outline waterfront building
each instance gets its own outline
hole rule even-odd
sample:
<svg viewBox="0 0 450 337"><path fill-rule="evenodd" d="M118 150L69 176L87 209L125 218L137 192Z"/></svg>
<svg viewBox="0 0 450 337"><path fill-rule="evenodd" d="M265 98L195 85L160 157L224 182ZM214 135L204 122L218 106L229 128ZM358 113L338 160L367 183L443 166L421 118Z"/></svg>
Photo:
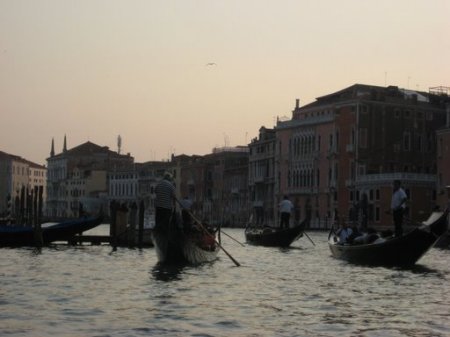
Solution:
<svg viewBox="0 0 450 337"><path fill-rule="evenodd" d="M192 202L191 210L196 217L203 218L203 213L208 213L206 209L204 211L204 200L208 200L207 196L208 194L208 187L207 181L208 177L207 170L203 156L195 155L188 156L187 155L172 156L172 171L175 178L176 194L179 198L188 197Z"/></svg>
<svg viewBox="0 0 450 337"><path fill-rule="evenodd" d="M445 209L449 204L450 198L450 102L446 107L446 121L445 125L441 128L437 130L437 185L436 189L437 193L437 204L441 209ZM450 88L446 88L445 93L448 95L450 92Z"/></svg>
<svg viewBox="0 0 450 337"><path fill-rule="evenodd" d="M166 171L171 171L172 166L170 162L166 161L151 161L143 163L137 163L135 166L135 171L137 174L138 191L136 201L140 203L142 200L144 203L144 205L147 212L147 218L151 218L154 222L155 206L155 188L158 183L163 177Z"/></svg>
<svg viewBox="0 0 450 337"><path fill-rule="evenodd" d="M176 178L178 196L183 197L188 196L193 202L193 213L207 223L216 224L220 223L229 226L243 226L249 218L248 197L248 146L243 146L214 148L212 153L201 156L177 156L172 158L173 168Z"/></svg>
<svg viewBox="0 0 450 337"><path fill-rule="evenodd" d="M122 171L133 166L134 158L129 155L131 154L123 155L110 150L105 146L100 146L88 141L71 149L67 149L66 136L64 142L62 153L55 154L54 147L54 141L52 141L50 156L47 160L48 165L46 214L52 218L61 218L78 217L81 212L97 212L101 207L107 215L109 208L109 191L108 172Z"/></svg>
<svg viewBox="0 0 450 337"><path fill-rule="evenodd" d="M243 227L248 220L250 215L248 204L248 162L249 154L247 146L238 146L234 147L226 147L214 148L211 154L205 155L205 162L207 166L206 176L207 196L205 202L209 202L208 207L210 221L220 223L226 226Z"/></svg>
<svg viewBox="0 0 450 337"><path fill-rule="evenodd" d="M259 131L259 136L251 140L249 146L248 183L248 190L250 206L253 210L253 222L258 225L273 224L275 215L274 203L275 195L275 160L276 138L275 130L261 127Z"/></svg>
<svg viewBox="0 0 450 337"><path fill-rule="evenodd" d="M108 185L109 183L108 192L109 190L108 197L111 202L112 201L118 202L119 204L130 205L134 203L137 204L139 200L139 173L137 169L137 164L126 167L118 168L114 168L112 171L108 172Z"/></svg>
<svg viewBox="0 0 450 337"><path fill-rule="evenodd" d="M317 98L313 103L300 107L298 99L290 121L277 121L275 129L277 142L275 160L277 174L274 205L280 201L284 194L288 194L295 205L295 219L299 220L310 214L312 227L320 228L328 227L339 218L348 221L361 214L359 206L364 200L369 225L376 227L391 223L391 216L384 212L389 209L393 179L399 178L409 194L408 219L422 220L435 206L436 166L436 138L435 131L445 123L445 98L432 92L423 92L401 89L397 87L384 87L356 84L337 92Z"/></svg>
<svg viewBox="0 0 450 337"><path fill-rule="evenodd" d="M0 151L0 213L2 217L8 215L13 216L19 212L19 206L16 202L21 198L26 199L26 196L30 194L37 189L42 189L42 198L44 202L46 198L46 181L47 169L45 166L34 163L19 156ZM23 207L31 207L31 205L26 205L26 200L24 200L25 203Z"/></svg>

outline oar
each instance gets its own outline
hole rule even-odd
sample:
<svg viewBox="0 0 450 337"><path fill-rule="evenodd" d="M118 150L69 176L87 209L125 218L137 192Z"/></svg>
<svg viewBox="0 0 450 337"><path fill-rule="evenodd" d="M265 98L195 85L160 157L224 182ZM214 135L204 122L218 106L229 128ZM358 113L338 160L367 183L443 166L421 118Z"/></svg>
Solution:
<svg viewBox="0 0 450 337"><path fill-rule="evenodd" d="M245 247L245 245L240 242L236 239L234 238L230 235L225 232L221 229L222 230L220 230L222 234L224 234L228 237L236 242L242 246Z"/></svg>
<svg viewBox="0 0 450 337"><path fill-rule="evenodd" d="M311 242L315 247L315 243L313 241L306 232L303 232L307 238L311 241Z"/></svg>
<svg viewBox="0 0 450 337"><path fill-rule="evenodd" d="M185 209L194 221L198 222L197 223L206 234L213 238L218 247L222 249L222 250L233 262L236 266L240 266L240 263L231 256L231 254L226 251L222 246L215 238L215 237L208 232L208 231L198 219L187 209ZM179 203L181 207L183 207L182 203L176 198L174 199Z"/></svg>

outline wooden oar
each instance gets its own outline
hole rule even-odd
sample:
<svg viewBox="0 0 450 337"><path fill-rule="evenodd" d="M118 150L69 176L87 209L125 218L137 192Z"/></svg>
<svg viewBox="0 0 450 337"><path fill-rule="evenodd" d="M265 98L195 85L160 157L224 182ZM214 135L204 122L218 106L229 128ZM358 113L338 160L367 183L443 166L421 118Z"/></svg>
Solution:
<svg viewBox="0 0 450 337"><path fill-rule="evenodd" d="M230 235L225 232L221 229L220 228L221 233L225 234L225 235L239 244L244 247L246 246L240 242L236 239L234 238Z"/></svg>
<svg viewBox="0 0 450 337"><path fill-rule="evenodd" d="M222 246L215 238L214 236L209 233L209 232L203 225L188 209L183 209L188 212L188 213L195 222L197 222L197 223L204 232L212 238L213 238L218 247L222 249L222 250L233 262L236 266L240 266L240 263L231 256L231 254L226 251ZM183 207L182 203L176 198L175 199L179 204L182 208Z"/></svg>
<svg viewBox="0 0 450 337"><path fill-rule="evenodd" d="M306 232L305 231L303 232L307 238L311 241L311 242L315 247L315 244Z"/></svg>

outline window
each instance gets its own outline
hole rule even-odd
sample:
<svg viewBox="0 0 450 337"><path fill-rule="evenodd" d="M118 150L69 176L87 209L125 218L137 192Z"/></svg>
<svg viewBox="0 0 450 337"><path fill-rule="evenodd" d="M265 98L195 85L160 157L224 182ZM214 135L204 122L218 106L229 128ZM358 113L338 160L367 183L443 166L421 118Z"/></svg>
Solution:
<svg viewBox="0 0 450 337"><path fill-rule="evenodd" d="M366 149L367 147L367 141L368 133L366 128L361 128L359 131L359 147L363 149Z"/></svg>
<svg viewBox="0 0 450 337"><path fill-rule="evenodd" d="M410 151L411 149L411 136L410 132L406 131L403 135L403 150L406 151Z"/></svg>

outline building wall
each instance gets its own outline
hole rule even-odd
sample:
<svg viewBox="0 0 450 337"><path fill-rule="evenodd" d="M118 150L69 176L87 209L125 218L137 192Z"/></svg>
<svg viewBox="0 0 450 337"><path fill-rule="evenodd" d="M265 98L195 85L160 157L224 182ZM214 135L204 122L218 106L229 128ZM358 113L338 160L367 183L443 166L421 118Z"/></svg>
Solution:
<svg viewBox="0 0 450 337"><path fill-rule="evenodd" d="M7 202L8 195L11 199L11 210L12 214L17 214L19 210L19 200L23 197L24 201L22 203L24 208L30 207L26 204L27 194L31 195L35 190L38 191L40 187L44 191L42 196L44 203L46 196L45 190L46 184L46 168L42 166L29 161L21 157L1 152L0 155L0 214L6 212L8 207Z"/></svg>
<svg viewBox="0 0 450 337"><path fill-rule="evenodd" d="M425 93L417 93L420 99L414 98L416 94L405 92L395 87L386 88L360 85L355 85L339 92L318 98L316 102L303 107L295 106L292 120L278 123L276 128L277 150L276 160L278 173L275 203L279 202L281 196L288 193L296 206L296 217L302 218L308 208L312 208L312 227L321 227L325 222L327 226L336 221L338 217L347 221L352 211L364 193L379 196L380 200L371 200L371 213L373 224L379 226L391 223L391 218L383 211L389 208L392 189L392 181L385 181L375 188L361 183L365 177L369 178L373 175L393 173L406 177L411 174L433 175L436 171L436 141L434 133L445 121L445 111L441 100ZM434 199L433 179L426 178L424 182L420 178L417 186L413 180L405 180L410 195L410 217L414 220L420 220L433 209ZM315 149L314 161L309 160L310 153L302 153L298 156L295 149L296 139L304 137L310 131L321 145ZM300 184L296 183L296 172L305 168L317 170L314 179L308 179L306 186L302 179Z"/></svg>
<svg viewBox="0 0 450 337"><path fill-rule="evenodd" d="M450 199L450 126L445 128L437 132L437 190L436 188L437 195L437 199L436 203L442 209L446 208Z"/></svg>
<svg viewBox="0 0 450 337"><path fill-rule="evenodd" d="M62 218L79 216L79 207L76 205L82 203L81 198L86 203L102 205L104 211L109 208L107 204L109 200L109 193L108 172L121 170L126 171L132 169L134 162L134 158L129 155L121 155L108 149L90 142L86 142L71 149L67 150L65 146L63 152L56 155L51 150L51 155L47 160L48 165L47 210L47 216L55 218Z"/></svg>

